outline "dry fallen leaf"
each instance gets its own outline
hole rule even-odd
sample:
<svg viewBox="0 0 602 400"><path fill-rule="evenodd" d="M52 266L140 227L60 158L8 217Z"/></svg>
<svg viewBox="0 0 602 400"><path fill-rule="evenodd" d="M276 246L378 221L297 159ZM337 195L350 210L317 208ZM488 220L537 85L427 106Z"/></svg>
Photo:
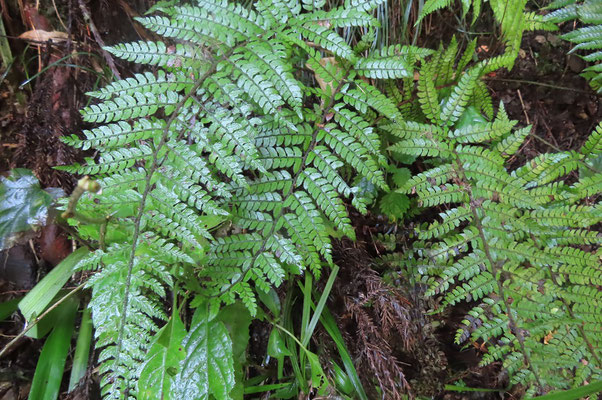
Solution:
<svg viewBox="0 0 602 400"><path fill-rule="evenodd" d="M326 92L327 87L330 94L334 90L332 82L327 83L317 74L315 74L316 81L317 81L321 89ZM319 64L320 63L322 67L326 67L326 65L330 63L331 64L336 66L337 64L335 57L324 57L319 60ZM313 69L311 65L307 64L306 65L307 67L313 71Z"/></svg>
<svg viewBox="0 0 602 400"><path fill-rule="evenodd" d="M550 331L544 338L543 340L545 345L549 344L550 340L552 340L552 339L554 335L555 331Z"/></svg>
<svg viewBox="0 0 602 400"><path fill-rule="evenodd" d="M37 29L27 31L21 34L19 38L30 42L34 45L39 46L48 41L51 40L54 42L60 42L67 41L68 37L67 33L58 31L48 31Z"/></svg>

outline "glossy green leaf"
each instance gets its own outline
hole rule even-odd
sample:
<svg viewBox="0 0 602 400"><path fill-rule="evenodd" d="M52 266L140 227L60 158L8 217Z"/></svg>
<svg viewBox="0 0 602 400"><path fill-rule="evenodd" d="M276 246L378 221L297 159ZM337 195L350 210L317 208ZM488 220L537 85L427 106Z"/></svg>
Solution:
<svg viewBox="0 0 602 400"><path fill-rule="evenodd" d="M244 386L243 382L244 376L244 367L246 364L246 352L250 337L249 332L249 327L252 321L251 315L246 307L241 302L236 303L222 308L219 313L218 318L226 327L232 340L232 348L236 383L230 394L233 399L242 399L244 395Z"/></svg>
<svg viewBox="0 0 602 400"><path fill-rule="evenodd" d="M272 329L268 342L268 347L267 351L268 355L277 359L281 359L286 356L290 356L291 354L290 350L286 347L286 343L278 329Z"/></svg>
<svg viewBox="0 0 602 400"><path fill-rule="evenodd" d="M53 197L41 188L37 178L33 174L30 170L24 169L14 169L9 177L0 177L0 250L11 246L12 238L13 234L30 230L46 223L48 207L53 202Z"/></svg>
<svg viewBox="0 0 602 400"><path fill-rule="evenodd" d="M76 264L90 251L85 248L79 248L68 256L47 274L19 303L19 309L27 321L30 322L42 313L54 300L62 287L70 278L74 271ZM38 326L34 326L31 330L27 332L27 336L37 338L44 335Z"/></svg>
<svg viewBox="0 0 602 400"><path fill-rule="evenodd" d="M232 342L223 323L217 319L215 313L210 313L208 301L199 305L194 315L190 330L184 339L182 345L186 352L186 357L180 364L181 371L175 376L172 386L172 399L187 399L204 400L209 399L211 394L218 399L230 399L230 391L234 388L235 378L232 347Z"/></svg>
<svg viewBox="0 0 602 400"><path fill-rule="evenodd" d="M146 357L146 361L141 372L139 380L139 400L166 400L172 398L170 390L174 377L179 370L180 362L184 359L186 355L184 350L181 346L182 341L186 335L186 330L184 325L180 319L178 314L174 313L169 321L156 335L156 339L149 351Z"/></svg>
<svg viewBox="0 0 602 400"><path fill-rule="evenodd" d="M281 310L281 304L278 295L272 287L267 293L259 290L257 294L259 299L269 310L275 317L279 317Z"/></svg>
<svg viewBox="0 0 602 400"><path fill-rule="evenodd" d="M485 119L478 111L474 106L468 106L464 111L464 112L458 121L454 124L455 129L460 130L470 126L483 124L487 122Z"/></svg>
<svg viewBox="0 0 602 400"><path fill-rule="evenodd" d="M69 392L76 388L81 379L85 376L89 363L89 356L92 339L93 325L91 318L91 311L89 308L85 308L83 312L74 354L73 359L69 383Z"/></svg>
<svg viewBox="0 0 602 400"><path fill-rule="evenodd" d="M19 303L22 298L23 297L19 297L14 299L13 299L0 303L0 321L2 321L6 319L11 316L13 312L17 310L18 306Z"/></svg>

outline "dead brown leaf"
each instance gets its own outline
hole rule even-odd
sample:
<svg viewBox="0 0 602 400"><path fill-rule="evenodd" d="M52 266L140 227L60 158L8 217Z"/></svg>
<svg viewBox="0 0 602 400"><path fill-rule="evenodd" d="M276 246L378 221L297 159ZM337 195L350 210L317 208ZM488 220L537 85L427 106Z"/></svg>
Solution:
<svg viewBox="0 0 602 400"><path fill-rule="evenodd" d="M51 40L54 42L60 42L67 41L68 37L67 33L58 31L47 31L39 29L34 29L23 33L18 37L21 39L30 42L35 46L39 46L48 41Z"/></svg>

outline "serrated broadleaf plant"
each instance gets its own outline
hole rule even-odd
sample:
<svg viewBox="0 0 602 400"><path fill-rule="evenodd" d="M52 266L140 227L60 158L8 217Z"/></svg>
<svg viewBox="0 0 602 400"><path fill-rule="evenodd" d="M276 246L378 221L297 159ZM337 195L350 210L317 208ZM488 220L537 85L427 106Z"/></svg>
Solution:
<svg viewBox="0 0 602 400"><path fill-rule="evenodd" d="M346 200L362 212L367 207L348 175L349 167L356 176L386 191L379 137L370 125L377 115L394 124L402 119L393 102L371 83L370 78L412 78L417 59L426 51L398 45L368 54L361 43L354 49L337 33L339 28L351 27L374 28L378 23L370 14L380 0L350 0L343 7L324 10L315 2L258 0L251 9L223 0L202 0L193 5L157 4L159 14L138 19L162 40L119 44L106 49L118 58L147 65L153 70L113 83L91 94L98 101L82 110L84 120L96 126L84 132L84 138L73 136L65 140L73 146L98 152L84 164L64 168L74 173L93 176L103 190L83 195L73 212L80 236L99 243L99 249L81 262L79 267L97 270L88 283L92 290L91 307L95 329L104 398L137 398L139 393L161 393L164 398L228 398L233 385L232 351L227 332L216 318L222 305L241 299L253 316L257 313L256 290L265 292L298 274L319 272L333 263L329 233L355 237L346 209ZM170 317L165 307L168 292L174 294L170 307L179 307L185 295L198 310L182 343L185 355L168 354L170 341L185 334L173 318L157 339L153 337ZM138 386L141 373L146 385L157 384L156 389ZM157 377L152 366L157 366L167 373Z"/></svg>

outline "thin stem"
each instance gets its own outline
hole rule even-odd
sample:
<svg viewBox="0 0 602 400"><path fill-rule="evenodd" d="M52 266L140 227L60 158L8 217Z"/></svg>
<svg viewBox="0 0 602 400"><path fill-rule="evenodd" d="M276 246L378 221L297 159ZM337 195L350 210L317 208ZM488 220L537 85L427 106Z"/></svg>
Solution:
<svg viewBox="0 0 602 400"><path fill-rule="evenodd" d="M66 210L62 215L63 218L68 218L72 217L76 214L75 210L78 202L82 195L87 191L94 192L98 192L100 189L100 185L96 181L90 180L89 176L85 176L79 180L76 187L73 191L69 198L68 204ZM86 218L80 215L79 218Z"/></svg>
<svg viewBox="0 0 602 400"><path fill-rule="evenodd" d="M41 314L25 327L23 331L20 333L5 346L0 352L0 358L7 353L8 350L17 343L18 340L22 338L25 334L35 326L46 316L55 309L67 299L79 291L85 286L87 282L84 282L72 290L60 299Z"/></svg>
<svg viewBox="0 0 602 400"><path fill-rule="evenodd" d="M517 83L521 83L531 85L535 85L560 90L565 90L588 94L593 94L589 91L556 85L552 84L528 80L512 79L506 78L502 78L484 77L485 80L490 81L512 82Z"/></svg>
<svg viewBox="0 0 602 400"><path fill-rule="evenodd" d="M114 61L112 57L104 48L105 44L98 31L92 19L89 11L86 5L83 0L79 0L79 7L96 41L100 47L104 58L112 72L117 79L121 79L120 74L117 69L115 65Z"/></svg>

